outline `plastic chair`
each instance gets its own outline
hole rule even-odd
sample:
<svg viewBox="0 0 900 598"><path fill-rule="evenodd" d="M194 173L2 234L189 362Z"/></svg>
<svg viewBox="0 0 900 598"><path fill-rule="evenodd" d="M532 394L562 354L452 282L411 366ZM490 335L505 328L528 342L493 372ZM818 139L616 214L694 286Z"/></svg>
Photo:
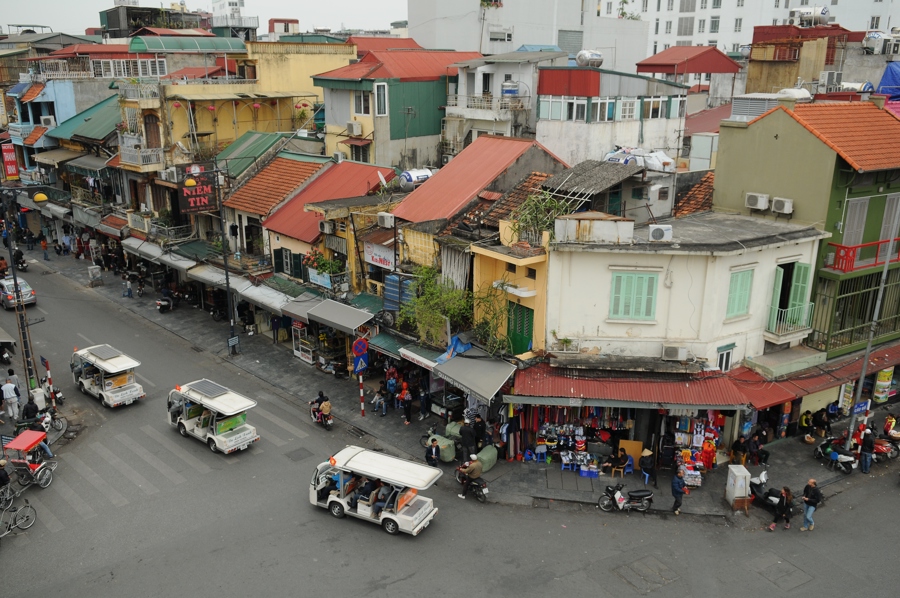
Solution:
<svg viewBox="0 0 900 598"><path fill-rule="evenodd" d="M633 457L629 455L627 462L624 468L624 471L622 477L626 474L634 474L634 461Z"/></svg>

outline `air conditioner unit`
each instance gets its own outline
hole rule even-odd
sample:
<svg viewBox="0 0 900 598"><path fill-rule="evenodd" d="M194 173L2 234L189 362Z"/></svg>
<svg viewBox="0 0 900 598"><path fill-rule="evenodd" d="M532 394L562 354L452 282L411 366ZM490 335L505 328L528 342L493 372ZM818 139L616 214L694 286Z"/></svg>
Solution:
<svg viewBox="0 0 900 598"><path fill-rule="evenodd" d="M772 203L772 211L776 213L787 214L791 214L793 211L793 200L789 199L774 197Z"/></svg>
<svg viewBox="0 0 900 598"><path fill-rule="evenodd" d="M836 71L834 74L834 85L839 87L841 85L842 81L842 71Z"/></svg>
<svg viewBox="0 0 900 598"><path fill-rule="evenodd" d="M41 116L40 119L41 126L46 127L55 127L56 125L55 116Z"/></svg>
<svg viewBox="0 0 900 598"><path fill-rule="evenodd" d="M333 234L334 228L334 223L330 221L323 220L318 223L320 232L326 234Z"/></svg>
<svg viewBox="0 0 900 598"><path fill-rule="evenodd" d="M346 160L347 156L345 152L339 151L335 151L332 156L333 160L337 163L341 163L345 158Z"/></svg>
<svg viewBox="0 0 900 598"><path fill-rule="evenodd" d="M362 136L362 124L357 121L348 121L346 126L349 136Z"/></svg>
<svg viewBox="0 0 900 598"><path fill-rule="evenodd" d="M673 230L671 225L650 225L649 230L649 242L672 242Z"/></svg>
<svg viewBox="0 0 900 598"><path fill-rule="evenodd" d="M831 86L835 85L835 71L821 71L819 78L819 85Z"/></svg>
<svg viewBox="0 0 900 598"><path fill-rule="evenodd" d="M394 215L390 213L386 212L379 212L377 215L377 223L379 227L384 228L394 228Z"/></svg>
<svg viewBox="0 0 900 598"><path fill-rule="evenodd" d="M767 194L751 193L747 193L745 196L745 207L757 210L766 210L769 206L769 197Z"/></svg>
<svg viewBox="0 0 900 598"><path fill-rule="evenodd" d="M165 169L158 172L158 178L165 181L173 183L177 182L177 170L174 166L169 168Z"/></svg>
<svg viewBox="0 0 900 598"><path fill-rule="evenodd" d="M671 345L663 345L662 358L663 361L688 361L688 350L685 346Z"/></svg>
<svg viewBox="0 0 900 598"><path fill-rule="evenodd" d="M452 155L447 154L449 155L443 155L442 158L442 165L446 165L455 157Z"/></svg>

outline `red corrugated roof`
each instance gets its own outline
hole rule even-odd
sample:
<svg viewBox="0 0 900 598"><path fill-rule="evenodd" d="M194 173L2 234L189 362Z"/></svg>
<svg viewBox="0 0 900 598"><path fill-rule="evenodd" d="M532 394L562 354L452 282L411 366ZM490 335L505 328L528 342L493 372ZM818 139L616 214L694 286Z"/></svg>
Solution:
<svg viewBox="0 0 900 598"><path fill-rule="evenodd" d="M393 168L375 166L347 161L343 161L330 167L263 222L263 226L267 229L307 243L313 243L319 235L318 223L323 217L318 213L305 211L305 205L322 201L364 196L380 185L379 171L388 181L395 176Z"/></svg>
<svg viewBox="0 0 900 598"><path fill-rule="evenodd" d="M317 78L350 80L373 79L399 79L403 81L419 81L436 80L443 76L455 76L458 70L447 66L462 61L483 57L479 52L464 52L397 49L369 52L357 63L316 75Z"/></svg>
<svg viewBox="0 0 900 598"><path fill-rule="evenodd" d="M125 44L75 44L55 51L50 53L49 57L56 59L81 55L86 55L93 56L99 54L106 54L110 55L117 54L129 54L129 46ZM49 58L46 56L39 59L44 59ZM116 58L122 58L120 55Z"/></svg>
<svg viewBox="0 0 900 598"><path fill-rule="evenodd" d="M677 74L700 73L736 73L740 71L740 65L715 47L711 46L673 46L637 63L637 73L658 73Z"/></svg>
<svg viewBox="0 0 900 598"><path fill-rule="evenodd" d="M42 83L35 83L31 85L31 86L20 99L21 103L26 103L32 101L38 97L42 93L46 86Z"/></svg>
<svg viewBox="0 0 900 598"><path fill-rule="evenodd" d="M243 186L233 193L224 205L231 208L263 216L267 216L272 209L296 190L323 167L323 163L315 162L310 162L278 157L253 177Z"/></svg>
<svg viewBox="0 0 900 598"><path fill-rule="evenodd" d="M733 407L747 404L747 398L739 391L728 377L719 372L703 372L691 377L664 379L653 379L645 377L625 378L578 378L546 364L540 364L516 372L514 386L516 394L522 396L616 400L646 403L651 405L664 404Z"/></svg>
<svg viewBox="0 0 900 598"><path fill-rule="evenodd" d="M423 49L413 38L374 37L362 36L351 36L347 38L347 43L356 45L358 55L368 52L402 48L409 49Z"/></svg>
<svg viewBox="0 0 900 598"><path fill-rule="evenodd" d="M721 121L730 117L732 107L730 103L714 108L705 110L686 116L684 136L688 137L696 133L718 133Z"/></svg>
<svg viewBox="0 0 900 598"><path fill-rule="evenodd" d="M170 73L161 79L189 79L187 80L202 78L225 76L225 69L221 66L213 66L209 67L186 67Z"/></svg>
<svg viewBox="0 0 900 598"><path fill-rule="evenodd" d="M756 409L763 409L793 400L797 397L797 393L775 382L769 381L756 372L745 367L739 367L728 372L728 376L737 388Z"/></svg>
<svg viewBox="0 0 900 598"><path fill-rule="evenodd" d="M120 165L120 156L121 155L117 154L107 162L107 166L113 168L118 168Z"/></svg>
<svg viewBox="0 0 900 598"><path fill-rule="evenodd" d="M427 181L405 198L393 213L397 218L416 223L450 218L459 212L527 151L533 147L538 147L560 163L566 164L539 143L533 140L487 135L482 135Z"/></svg>

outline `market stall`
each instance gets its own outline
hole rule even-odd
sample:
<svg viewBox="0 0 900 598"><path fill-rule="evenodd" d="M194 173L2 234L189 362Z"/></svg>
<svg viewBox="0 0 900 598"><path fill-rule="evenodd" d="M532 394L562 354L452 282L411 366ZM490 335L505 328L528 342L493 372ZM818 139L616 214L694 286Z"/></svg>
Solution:
<svg viewBox="0 0 900 598"><path fill-rule="evenodd" d="M316 322L318 326L317 345L314 352L315 365L322 369L344 367L351 362L348 356L351 342L356 338L359 328L371 320L374 316L370 313L332 300L327 299L307 311L307 317L312 322Z"/></svg>
<svg viewBox="0 0 900 598"><path fill-rule="evenodd" d="M324 300L316 293L305 293L296 297L281 307L282 314L291 318L291 329L293 353L302 361L310 365L314 364L314 354L317 342L315 337L312 333L308 316L308 311L319 304Z"/></svg>

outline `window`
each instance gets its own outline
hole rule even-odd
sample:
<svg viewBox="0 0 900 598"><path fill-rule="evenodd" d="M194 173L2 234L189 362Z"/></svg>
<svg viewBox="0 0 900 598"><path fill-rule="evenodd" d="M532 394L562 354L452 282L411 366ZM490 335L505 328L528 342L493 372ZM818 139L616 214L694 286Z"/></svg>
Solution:
<svg viewBox="0 0 900 598"><path fill-rule="evenodd" d="M809 0L800 0L800 5L803 6L808 6L809 4Z"/></svg>
<svg viewBox="0 0 900 598"><path fill-rule="evenodd" d="M621 106L621 120L631 120L635 119L636 107L637 100L631 99L627 99L620 102Z"/></svg>
<svg viewBox="0 0 900 598"><path fill-rule="evenodd" d="M566 98L566 111L564 120L573 121L586 121L586 98Z"/></svg>
<svg viewBox="0 0 900 598"><path fill-rule="evenodd" d="M677 36L689 36L693 35L694 23L694 17L693 16L689 17L680 17L678 22Z"/></svg>
<svg viewBox="0 0 900 598"><path fill-rule="evenodd" d="M642 12L648 12L648 0L642 0Z"/></svg>
<svg viewBox="0 0 900 598"><path fill-rule="evenodd" d="M510 273L515 274L517 269L516 264L512 263L507 263L506 265L506 269L508 273Z"/></svg>
<svg viewBox="0 0 900 598"><path fill-rule="evenodd" d="M777 26L779 23L779 19L775 18L777 19L773 19L772 25L775 26Z"/></svg>
<svg viewBox="0 0 900 598"><path fill-rule="evenodd" d="M91 66L94 76L100 78L133 77L133 78L144 77L158 77L167 75L167 68L165 59L153 59L145 60L95 60L91 61Z"/></svg>
<svg viewBox="0 0 900 598"><path fill-rule="evenodd" d="M663 49L666 50L670 48L671 46L671 44L666 43L665 45L664 43Z"/></svg>
<svg viewBox="0 0 900 598"><path fill-rule="evenodd" d="M512 33L503 31L491 31L489 34L489 41L506 42L512 42Z"/></svg>
<svg viewBox="0 0 900 598"><path fill-rule="evenodd" d="M669 97L670 111L669 118L683 118L685 115L686 98L682 97Z"/></svg>
<svg viewBox="0 0 900 598"><path fill-rule="evenodd" d="M666 21L665 26L665 33L667 34L671 34L672 32L672 21Z"/></svg>
<svg viewBox="0 0 900 598"><path fill-rule="evenodd" d="M551 100L549 96L541 96L538 103L538 119L550 119L550 108Z"/></svg>
<svg viewBox="0 0 900 598"><path fill-rule="evenodd" d="M613 6L612 2L607 2L606 5L606 13L607 15L611 15L612 13Z"/></svg>
<svg viewBox="0 0 900 598"><path fill-rule="evenodd" d="M701 0L700 8L703 10L707 9L708 5L708 0Z"/></svg>
<svg viewBox="0 0 900 598"><path fill-rule="evenodd" d="M642 107L644 119L666 118L666 98L657 98L644 98Z"/></svg>
<svg viewBox="0 0 900 598"><path fill-rule="evenodd" d="M710 22L709 33L719 33L719 17L715 16L710 18Z"/></svg>
<svg viewBox="0 0 900 598"><path fill-rule="evenodd" d="M354 113L358 115L370 115L370 94L366 91L356 90L358 91L354 91Z"/></svg>
<svg viewBox="0 0 900 598"><path fill-rule="evenodd" d="M717 365L720 371L726 372L730 370L732 360L733 348L718 352Z"/></svg>
<svg viewBox="0 0 900 598"><path fill-rule="evenodd" d="M753 275L753 269L736 272L731 273L726 312L726 319L745 315L749 313L749 307Z"/></svg>
<svg viewBox="0 0 900 598"><path fill-rule="evenodd" d="M562 98L557 97L551 99L550 120L562 120L562 107L563 105Z"/></svg>
<svg viewBox="0 0 900 598"><path fill-rule="evenodd" d="M605 98L601 99L593 99L591 106L590 122L608 122L614 120L615 112L615 100L611 98Z"/></svg>
<svg viewBox="0 0 900 598"><path fill-rule="evenodd" d="M712 7L713 9L717 9L721 8L721 0L712 0Z"/></svg>
<svg viewBox="0 0 900 598"><path fill-rule="evenodd" d="M775 0L774 5L775 8L779 8L780 6L780 0Z"/></svg>
<svg viewBox="0 0 900 598"><path fill-rule="evenodd" d="M652 54L655 55L658 51L658 42L654 41L653 43L653 47Z"/></svg>
<svg viewBox="0 0 900 598"><path fill-rule="evenodd" d="M376 83L375 88L376 116L386 116L388 112L387 105L387 84L383 83Z"/></svg>
<svg viewBox="0 0 900 598"><path fill-rule="evenodd" d="M701 18L698 22L698 27L697 32L700 33L705 33L706 25L706 20Z"/></svg>
<svg viewBox="0 0 900 598"><path fill-rule="evenodd" d="M368 163L369 161L369 154L370 154L368 144L363 146L350 146L351 160L359 162Z"/></svg>
<svg viewBox="0 0 900 598"><path fill-rule="evenodd" d="M732 52L735 53L739 52L740 48L740 44L735 43L733 44L732 45Z"/></svg>
<svg viewBox="0 0 900 598"><path fill-rule="evenodd" d="M660 21L657 17L657 19L655 19L654 30L654 34L659 34L659 27Z"/></svg>
<svg viewBox="0 0 900 598"><path fill-rule="evenodd" d="M741 32L742 26L742 18L737 18L736 20L735 18L734 32Z"/></svg>
<svg viewBox="0 0 900 598"><path fill-rule="evenodd" d="M282 248L282 267L284 272L288 273L292 273L292 251L286 248Z"/></svg>
<svg viewBox="0 0 900 598"><path fill-rule="evenodd" d="M527 270L526 277L533 280L536 279L536 269L532 268L527 268Z"/></svg>
<svg viewBox="0 0 900 598"><path fill-rule="evenodd" d="M744 5L744 0L737 0L737 7L743 7Z"/></svg>
<svg viewBox="0 0 900 598"><path fill-rule="evenodd" d="M880 16L875 16L871 17L869 29L878 29L880 26Z"/></svg>
<svg viewBox="0 0 900 598"><path fill-rule="evenodd" d="M657 273L627 273L615 272L612 278L610 307L609 318L617 319L654 320L655 316L656 293L658 278Z"/></svg>
<svg viewBox="0 0 900 598"><path fill-rule="evenodd" d="M668 11L672 11L674 7L674 0L667 0L667 9Z"/></svg>
<svg viewBox="0 0 900 598"><path fill-rule="evenodd" d="M508 73L506 74L504 74L504 82L511 82L512 80L512 74Z"/></svg>
<svg viewBox="0 0 900 598"><path fill-rule="evenodd" d="M683 13L687 13L694 12L696 8L696 0L681 0L680 4L680 8L679 12Z"/></svg>

